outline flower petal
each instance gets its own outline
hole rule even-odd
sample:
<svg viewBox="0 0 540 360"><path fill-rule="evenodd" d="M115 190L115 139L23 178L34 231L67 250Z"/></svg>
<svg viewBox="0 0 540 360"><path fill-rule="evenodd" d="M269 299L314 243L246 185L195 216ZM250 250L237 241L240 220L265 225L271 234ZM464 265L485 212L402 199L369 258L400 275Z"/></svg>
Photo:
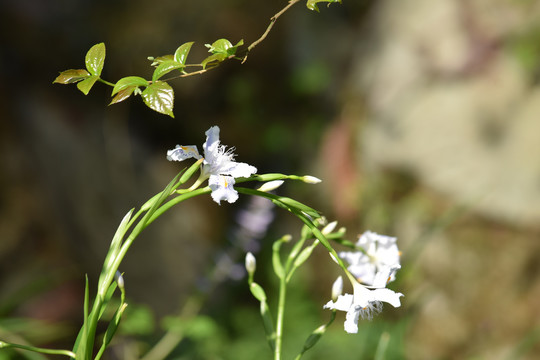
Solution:
<svg viewBox="0 0 540 360"><path fill-rule="evenodd" d="M209 154L214 153L217 149L219 146L220 141L219 140L220 128L217 126L213 126L205 132L206 138L207 136L205 143L203 144L203 148L205 156L205 157L209 157Z"/></svg>
<svg viewBox="0 0 540 360"><path fill-rule="evenodd" d="M401 305L400 301L400 297L405 296L401 293L397 293L389 289L385 288L384 289L380 289L370 290L373 301L380 301L385 302L390 304L394 307L400 307Z"/></svg>
<svg viewBox="0 0 540 360"><path fill-rule="evenodd" d="M344 328L347 333L357 333L358 331L358 324L360 313L361 312L357 311L355 307L351 307L347 313L346 315L346 319L344 323Z"/></svg>
<svg viewBox="0 0 540 360"><path fill-rule="evenodd" d="M333 309L343 311L349 311L349 310L353 305L353 299L354 299L353 295L349 294L343 294L345 295L340 295L336 301L329 301L328 303L323 306L323 308L328 309Z"/></svg>
<svg viewBox="0 0 540 360"><path fill-rule="evenodd" d="M257 172L257 169L253 166L250 165L246 163L232 162L230 162L229 167L229 169L223 171L222 173L225 174L232 176L236 178L241 177L248 177Z"/></svg>
<svg viewBox="0 0 540 360"><path fill-rule="evenodd" d="M234 203L238 198L239 196L236 190L234 190L233 186L235 182L234 178L230 176L211 175L209 179L209 185L212 190L211 196L213 200L219 204L221 200L225 200L230 203Z"/></svg>
<svg viewBox="0 0 540 360"><path fill-rule="evenodd" d="M167 159L170 161L182 161L186 159L191 158L200 159L201 157L196 146L195 145L187 146L183 146L177 145L176 148L167 152Z"/></svg>

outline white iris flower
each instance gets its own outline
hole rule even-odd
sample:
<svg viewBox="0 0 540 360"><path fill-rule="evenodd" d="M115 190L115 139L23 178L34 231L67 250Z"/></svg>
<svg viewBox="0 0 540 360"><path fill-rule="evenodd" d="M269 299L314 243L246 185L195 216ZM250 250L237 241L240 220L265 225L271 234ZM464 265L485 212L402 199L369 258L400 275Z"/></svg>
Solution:
<svg viewBox="0 0 540 360"><path fill-rule="evenodd" d="M203 145L204 159L201 171L201 175L198 181L199 183L209 178L209 185L212 190L211 196L213 200L219 204L223 199L233 204L238 198L238 192L234 190L235 178L244 177L249 177L257 172L256 168L248 164L234 161L234 148L226 149L226 146L220 144L219 137L220 130L218 126L212 126L206 133L206 141ZM176 148L167 152L167 159L171 161L182 161L189 158L202 159L196 146L183 146L177 145Z"/></svg>
<svg viewBox="0 0 540 360"><path fill-rule="evenodd" d="M349 263L348 270L356 277L358 281L370 286L375 286L375 281L378 272L385 268L400 268L400 253L396 243L397 238L374 233L376 232L367 231L360 236L356 246L360 251L348 252L340 252L339 255L341 258ZM387 282L395 280L395 275L393 271Z"/></svg>
<svg viewBox="0 0 540 360"><path fill-rule="evenodd" d="M383 306L382 302L388 303L395 307L401 307L400 297L404 295L383 287L374 289L369 289L356 281L352 281L353 287L353 295L349 294L339 295L336 301L329 301L323 308L347 312L344 328L347 333L358 333L358 322L360 318L371 320L373 315L381 311ZM380 273L380 282L376 285L386 284L385 278L389 278L398 268L385 268Z"/></svg>

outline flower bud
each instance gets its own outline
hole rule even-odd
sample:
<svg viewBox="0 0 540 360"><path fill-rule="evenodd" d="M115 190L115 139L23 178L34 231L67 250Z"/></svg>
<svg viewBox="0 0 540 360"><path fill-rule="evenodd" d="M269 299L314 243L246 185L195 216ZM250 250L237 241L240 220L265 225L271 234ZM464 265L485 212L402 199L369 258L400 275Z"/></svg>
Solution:
<svg viewBox="0 0 540 360"><path fill-rule="evenodd" d="M335 301L336 301L338 297L342 294L343 290L343 281L342 276L339 276L335 281L332 286L332 300Z"/></svg>
<svg viewBox="0 0 540 360"><path fill-rule="evenodd" d="M245 260L245 266L248 273L248 274L253 275L256 269L256 259L252 253L250 252L249 251L246 255Z"/></svg>
<svg viewBox="0 0 540 360"><path fill-rule="evenodd" d="M313 184L317 184L321 182L322 182L322 180L316 177L308 175L304 176L303 175L302 180L306 183Z"/></svg>
<svg viewBox="0 0 540 360"><path fill-rule="evenodd" d="M335 221L328 223L321 231L321 232L323 235L327 235L333 232L337 225L337 221Z"/></svg>
<svg viewBox="0 0 540 360"><path fill-rule="evenodd" d="M276 189L280 187L284 182L283 180L273 180L275 181L270 181L265 183L257 189L258 191L265 192L269 192Z"/></svg>
<svg viewBox="0 0 540 360"><path fill-rule="evenodd" d="M117 270L115 274L115 281L116 281L119 288L122 289L124 288L124 280L122 274Z"/></svg>

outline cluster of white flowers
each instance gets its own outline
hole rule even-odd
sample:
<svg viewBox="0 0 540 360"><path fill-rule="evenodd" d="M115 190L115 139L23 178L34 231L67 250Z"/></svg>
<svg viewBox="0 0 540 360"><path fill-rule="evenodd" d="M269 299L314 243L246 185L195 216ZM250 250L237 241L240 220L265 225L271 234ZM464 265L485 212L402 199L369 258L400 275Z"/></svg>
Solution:
<svg viewBox="0 0 540 360"><path fill-rule="evenodd" d="M213 200L219 204L223 199L233 204L238 198L238 192L234 190L235 178L244 177L249 177L257 172L256 168L248 164L234 161L234 148L226 149L226 146L220 144L219 135L220 130L218 126L214 126L206 131L206 141L203 145L204 157L200 180L209 179L209 185L212 190L211 196ZM167 152L167 159L171 161L182 161L189 158L202 159L195 145L185 146L176 145L176 148Z"/></svg>
<svg viewBox="0 0 540 360"><path fill-rule="evenodd" d="M395 279L395 272L400 269L400 254L396 242L396 238L378 234L368 231L361 235L356 245L358 251L338 253L341 258L349 263L348 270L356 279L351 279L354 294L336 295L333 289L333 301L329 301L323 308L346 311L345 331L349 333L357 333L359 318L369 319L382 310L382 302L388 303L395 307L401 306L400 297L404 295L386 288L387 284Z"/></svg>

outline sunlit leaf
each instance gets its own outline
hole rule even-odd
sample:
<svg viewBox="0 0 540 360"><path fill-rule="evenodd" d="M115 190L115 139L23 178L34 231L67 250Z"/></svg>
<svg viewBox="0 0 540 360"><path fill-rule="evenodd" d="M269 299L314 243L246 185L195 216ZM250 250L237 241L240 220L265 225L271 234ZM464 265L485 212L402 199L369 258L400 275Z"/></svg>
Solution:
<svg viewBox="0 0 540 360"><path fill-rule="evenodd" d="M203 60L201 63L201 67L202 66L204 70L208 64L213 63L217 63L221 62L227 58L228 56L227 54L221 53L217 53L212 55L211 55Z"/></svg>
<svg viewBox="0 0 540 360"><path fill-rule="evenodd" d="M319 11L319 9L317 3L324 2L328 3L328 7L330 4L331 3L341 3L341 0L308 0L306 5L308 9L317 11L318 13Z"/></svg>
<svg viewBox="0 0 540 360"><path fill-rule="evenodd" d="M170 61L165 61L159 64L159 65L155 70L152 78L153 82L157 81L158 80L163 76L172 71L178 69L182 69L185 67L183 64L173 60L168 60Z"/></svg>
<svg viewBox="0 0 540 360"><path fill-rule="evenodd" d="M210 44L205 44L205 46L209 48L209 52L213 54L224 54L227 56L233 55L237 52L236 51L239 46L243 45L243 40L240 40L237 44L233 46L231 42L229 40L225 39L220 39L209 45Z"/></svg>
<svg viewBox="0 0 540 360"><path fill-rule="evenodd" d="M156 82L151 84L143 91L141 95L143 98L145 104L152 109L158 112L163 114L168 115L174 118L173 110L174 100L174 93L172 88L165 82L161 81Z"/></svg>
<svg viewBox="0 0 540 360"><path fill-rule="evenodd" d="M109 105L115 104L123 101L131 96L137 87L135 86L131 86L119 91L114 97L111 101Z"/></svg>
<svg viewBox="0 0 540 360"><path fill-rule="evenodd" d="M103 68L106 52L105 45L104 43L100 43L95 45L87 52L85 60L86 67L89 72L93 75L100 76Z"/></svg>
<svg viewBox="0 0 540 360"><path fill-rule="evenodd" d="M167 55L166 55L155 58L153 57L148 57L148 59L152 61L151 67L152 66L156 66L166 61L174 61L174 56L171 54Z"/></svg>
<svg viewBox="0 0 540 360"><path fill-rule="evenodd" d="M128 88L129 87L141 87L139 86L145 87L149 85L148 81L145 79L141 77L135 76L127 76L129 77L120 78L122 79L118 80L114 87L111 95L114 95L119 92Z"/></svg>
<svg viewBox="0 0 540 360"><path fill-rule="evenodd" d="M176 51L174 55L174 60L182 64L185 64L186 62L187 57L192 46L194 42L188 42L183 44L176 50Z"/></svg>
<svg viewBox="0 0 540 360"><path fill-rule="evenodd" d="M84 80L77 83L77 87L83 94L87 95L95 83L99 78L99 76L93 75L91 75Z"/></svg>
<svg viewBox="0 0 540 360"><path fill-rule="evenodd" d="M90 76L89 72L83 69L71 69L61 72L60 75L52 82L55 83L66 84L70 84L75 83L81 81Z"/></svg>

